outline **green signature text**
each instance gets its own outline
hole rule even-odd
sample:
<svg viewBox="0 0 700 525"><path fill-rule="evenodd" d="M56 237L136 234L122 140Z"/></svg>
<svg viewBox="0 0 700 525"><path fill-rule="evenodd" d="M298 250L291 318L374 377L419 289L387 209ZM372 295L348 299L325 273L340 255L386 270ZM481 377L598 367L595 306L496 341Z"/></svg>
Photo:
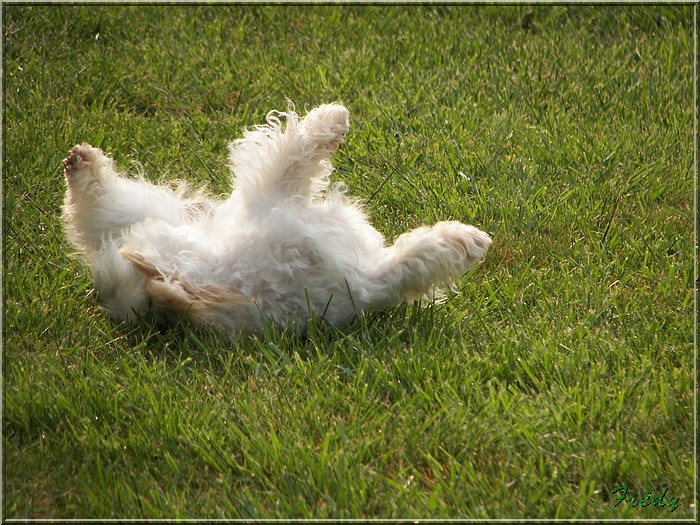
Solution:
<svg viewBox="0 0 700 525"><path fill-rule="evenodd" d="M649 507L649 506L662 508L669 507L670 512L675 511L680 505L680 498L669 498L665 504L664 500L667 496L668 488L665 489L664 492L655 497L652 492L648 492L641 498L634 495L628 495L628 486L619 486L612 490L613 495L619 494L616 499L616 503L612 506L617 507L625 502L630 507Z"/></svg>

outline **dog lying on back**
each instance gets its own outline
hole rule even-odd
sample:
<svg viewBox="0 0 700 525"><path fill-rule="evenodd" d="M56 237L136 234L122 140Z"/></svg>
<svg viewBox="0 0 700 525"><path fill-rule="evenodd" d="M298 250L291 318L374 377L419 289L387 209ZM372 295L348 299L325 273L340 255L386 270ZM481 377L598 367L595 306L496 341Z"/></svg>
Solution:
<svg viewBox="0 0 700 525"><path fill-rule="evenodd" d="M63 215L67 236L89 265L101 303L111 317L122 321L149 314L166 323L184 313L196 323L220 327L234 336L241 331L257 331L268 321L279 327L293 326L304 330L312 312L338 328L369 309L377 309L424 297L434 299L486 254L492 239L477 228L456 222L442 222L402 234L390 247L372 226L357 203L346 198L344 185L330 186L331 156L343 141L349 127L349 113L343 105L329 104L315 108L302 119L294 111L269 113L265 124L243 132L245 136L229 145L234 191L224 202L211 201L201 193L186 198L184 187L175 189L119 176L112 160L88 144L76 145L64 161L67 186Z"/></svg>

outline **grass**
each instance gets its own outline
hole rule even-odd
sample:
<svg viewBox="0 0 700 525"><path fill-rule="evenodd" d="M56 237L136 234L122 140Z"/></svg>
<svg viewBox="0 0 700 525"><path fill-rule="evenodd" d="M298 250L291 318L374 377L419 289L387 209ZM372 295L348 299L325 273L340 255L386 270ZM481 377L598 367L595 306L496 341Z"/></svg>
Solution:
<svg viewBox="0 0 700 525"><path fill-rule="evenodd" d="M697 516L694 398L693 8L686 6L156 6L3 4L3 518L498 518L689 519ZM221 194L229 191L225 144L273 108L284 108L288 97L300 108L342 99L352 111L352 131L337 158L337 176L365 201L375 224L390 239L417 225L451 218L473 223L494 234L495 243L486 260L459 282L460 293L439 306L404 306L370 315L342 332L313 323L306 338L275 331L233 343L224 336L183 325L162 333L149 325L116 326L99 311L86 268L69 255L59 219L63 190L61 160L72 145L83 140L106 149L125 169L145 171L151 179L182 178ZM627 486L630 495L680 497L678 509L616 505L618 486Z"/></svg>

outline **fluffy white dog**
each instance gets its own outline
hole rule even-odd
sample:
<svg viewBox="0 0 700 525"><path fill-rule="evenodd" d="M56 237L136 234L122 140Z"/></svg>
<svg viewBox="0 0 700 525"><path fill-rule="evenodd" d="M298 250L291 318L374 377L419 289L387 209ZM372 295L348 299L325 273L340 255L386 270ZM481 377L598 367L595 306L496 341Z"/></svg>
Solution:
<svg viewBox="0 0 700 525"><path fill-rule="evenodd" d="M303 331L312 313L338 327L346 324L362 312L424 297L434 299L469 267L484 257L492 241L488 235L474 227L455 222L442 222L405 233L391 246L386 246L383 236L371 226L359 205L345 197L342 184L329 189L330 156L337 150L349 128L349 113L343 105L330 104L317 107L301 118L292 110L268 113L267 123L244 132L244 137L229 145L234 191L226 201L213 202L200 193L186 199L184 186L174 189L119 176L112 160L88 144L75 146L64 161L67 190L63 211L67 235L92 269L94 283L103 306L111 316L122 321L152 314L160 321L170 321L184 313L197 323L221 327L232 334L260 329L266 320L279 327L294 326Z"/></svg>

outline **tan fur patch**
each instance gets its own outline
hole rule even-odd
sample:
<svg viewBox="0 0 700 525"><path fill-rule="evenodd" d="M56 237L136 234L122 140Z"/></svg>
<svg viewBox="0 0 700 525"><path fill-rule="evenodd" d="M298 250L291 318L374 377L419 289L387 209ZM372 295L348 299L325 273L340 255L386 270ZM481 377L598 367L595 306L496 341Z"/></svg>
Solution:
<svg viewBox="0 0 700 525"><path fill-rule="evenodd" d="M173 276L165 276L152 265L139 253L124 248L119 251L122 256L133 264L142 273L150 279L144 288L156 306L166 311L177 313L185 313L189 312L195 315L206 315L209 311L220 310L228 310L233 311L252 302L253 298L219 285L212 285L201 288L194 288L179 275Z"/></svg>
<svg viewBox="0 0 700 525"><path fill-rule="evenodd" d="M135 265L136 269L148 277L153 278L161 276L160 272L153 266L147 262L141 254L125 248L121 248L119 252L121 256Z"/></svg>

